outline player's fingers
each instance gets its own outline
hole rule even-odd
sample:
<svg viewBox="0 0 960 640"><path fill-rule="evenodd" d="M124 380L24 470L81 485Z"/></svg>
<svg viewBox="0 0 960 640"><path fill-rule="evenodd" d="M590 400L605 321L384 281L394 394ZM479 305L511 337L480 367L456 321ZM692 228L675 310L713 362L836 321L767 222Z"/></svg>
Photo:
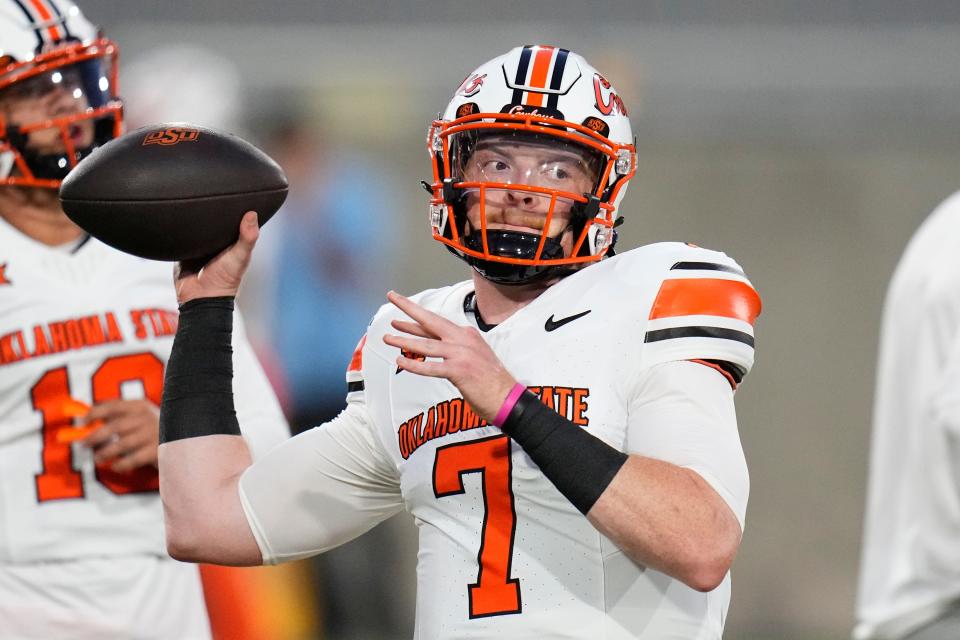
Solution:
<svg viewBox="0 0 960 640"><path fill-rule="evenodd" d="M438 337L431 334L424 329L418 323L396 319L391 321L391 326L400 331L425 338L433 338Z"/></svg>
<svg viewBox="0 0 960 640"><path fill-rule="evenodd" d="M415 338L411 338L389 334L384 334L383 341L389 345L411 353L432 357L445 357L448 352L449 347L439 340Z"/></svg>
<svg viewBox="0 0 960 640"><path fill-rule="evenodd" d="M88 435L80 440L83 445L94 449L102 446L116 436L113 425L105 423L93 431Z"/></svg>
<svg viewBox="0 0 960 640"><path fill-rule="evenodd" d="M109 421L125 414L129 409L127 401L119 400L114 400L95 404L90 409L81 419L81 424L89 424L97 420L102 420Z"/></svg>
<svg viewBox="0 0 960 640"><path fill-rule="evenodd" d="M126 452L136 447L126 439L116 436L103 445L95 448L94 459L96 463L100 463L106 461L122 456Z"/></svg>
<svg viewBox="0 0 960 640"><path fill-rule="evenodd" d="M128 456L135 452L145 449L149 451L156 451L158 444L156 438L152 438L149 434L142 431L137 431L121 436L115 436L109 440L106 444L95 450L95 461L99 463L105 461L120 457Z"/></svg>
<svg viewBox="0 0 960 640"><path fill-rule="evenodd" d="M456 324L422 307L408 298L391 290L386 294L389 301L418 323L427 331L441 338L446 337L459 328Z"/></svg>
<svg viewBox="0 0 960 640"><path fill-rule="evenodd" d="M398 356L396 361L398 366L402 369L418 375L430 377L443 378L447 377L445 368L442 361L420 361L402 356Z"/></svg>

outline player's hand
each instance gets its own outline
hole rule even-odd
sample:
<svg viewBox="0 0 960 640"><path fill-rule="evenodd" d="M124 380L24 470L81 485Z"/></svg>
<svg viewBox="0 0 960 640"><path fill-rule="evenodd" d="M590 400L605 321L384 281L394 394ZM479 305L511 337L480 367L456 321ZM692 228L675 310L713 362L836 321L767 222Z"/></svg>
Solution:
<svg viewBox="0 0 960 640"><path fill-rule="evenodd" d="M391 324L395 329L408 335L385 334L382 340L388 345L434 359L421 361L400 355L396 360L399 367L414 374L447 379L458 389L477 414L489 422L493 420L516 381L503 365L477 329L458 325L424 308L403 296L392 291L387 294L388 300L409 316L414 321L394 320Z"/></svg>
<svg viewBox="0 0 960 640"><path fill-rule="evenodd" d="M244 214L240 224L238 240L204 265L196 265L185 262L178 263L175 269L174 276L178 302L182 304L193 299L207 297L236 296L243 276L249 264L252 252L259 235L259 227L256 212L250 211Z"/></svg>
<svg viewBox="0 0 960 640"><path fill-rule="evenodd" d="M93 449L95 462L101 464L113 462L110 466L114 471L123 472L147 465L157 466L159 438L159 408L148 400L114 400L93 405L84 418L86 424L99 420L104 423L79 442Z"/></svg>

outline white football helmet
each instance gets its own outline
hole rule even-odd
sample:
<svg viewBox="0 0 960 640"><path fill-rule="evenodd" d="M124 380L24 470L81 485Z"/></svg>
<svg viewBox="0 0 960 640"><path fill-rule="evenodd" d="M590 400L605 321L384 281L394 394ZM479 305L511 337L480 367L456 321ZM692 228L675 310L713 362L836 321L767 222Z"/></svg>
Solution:
<svg viewBox="0 0 960 640"><path fill-rule="evenodd" d="M518 47L480 66L463 81L443 114L428 130L427 146L433 165L433 182L427 186L432 195L430 217L433 237L474 267L483 276L498 283L521 284L552 274L567 272L603 258L611 249L620 220L615 213L636 170L636 151L624 102L609 82L580 55L561 48L541 45ZM539 201L538 210L545 221L534 227L498 224L490 213L507 198ZM501 145L537 158L532 165L511 167L509 162L492 162L488 156L473 162L478 151ZM546 148L573 160L575 174L589 177L588 181L557 180L571 173L543 160ZM547 237L552 217L571 220L559 233ZM562 249L558 236L572 231L572 250Z"/></svg>
<svg viewBox="0 0 960 640"><path fill-rule="evenodd" d="M84 18L77 6L68 0L0 0L0 184L36 187L58 188L62 179L86 154L122 133L122 105L117 95L117 46L111 41L101 37L97 28Z"/></svg>

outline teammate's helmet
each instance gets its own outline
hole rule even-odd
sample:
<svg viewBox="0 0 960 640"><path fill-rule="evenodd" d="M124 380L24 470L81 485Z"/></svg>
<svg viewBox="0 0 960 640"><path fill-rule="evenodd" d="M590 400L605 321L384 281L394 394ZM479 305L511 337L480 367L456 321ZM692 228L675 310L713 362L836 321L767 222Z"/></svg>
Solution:
<svg viewBox="0 0 960 640"><path fill-rule="evenodd" d="M122 105L117 96L117 46L111 41L101 37L97 28L85 19L77 6L68 0L0 0L0 184L55 188L72 168L95 148L120 134L122 130Z"/></svg>
<svg viewBox="0 0 960 640"><path fill-rule="evenodd" d="M480 66L463 81L440 119L433 122L428 132L427 145L434 169L430 215L433 236L489 280L506 284L519 284L568 270L599 260L608 253L615 238L614 228L621 220L615 214L636 168L636 156L629 120L622 100L609 82L580 55L561 48L540 45L519 47ZM556 181L567 174L545 164L512 171L508 163L474 159L480 149L508 145L520 150L551 149L574 161L576 174L590 177L588 182ZM546 220L537 234L510 224L492 224L491 212L508 198L540 201L537 209ZM572 251L566 252L558 240L547 233L552 218L562 214L571 222L560 232L572 231ZM572 184L586 187L572 191Z"/></svg>

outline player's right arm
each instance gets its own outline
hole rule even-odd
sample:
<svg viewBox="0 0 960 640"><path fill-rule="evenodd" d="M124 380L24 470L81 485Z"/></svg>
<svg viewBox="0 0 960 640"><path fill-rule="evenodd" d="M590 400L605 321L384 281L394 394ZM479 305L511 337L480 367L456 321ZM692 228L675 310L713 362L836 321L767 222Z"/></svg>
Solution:
<svg viewBox="0 0 960 640"><path fill-rule="evenodd" d="M257 237L256 216L245 217L238 242L205 266L201 273L178 273L178 298L181 303L181 323L171 355L161 417L160 475L169 553L179 560L245 565L289 560L318 553L361 534L402 507L396 473L378 445L361 394L351 393L348 408L332 422L288 440L252 465L250 454L237 426L229 387L230 371L216 363L230 361L221 353L229 344L230 317L218 305L230 306Z"/></svg>
<svg viewBox="0 0 960 640"><path fill-rule="evenodd" d="M236 294L259 234L256 215L248 211L241 222L238 241L211 261L198 273L179 265L175 277L178 301L181 306L181 322L168 365L160 419L161 432L158 459L161 498L163 503L168 552L176 559L235 565L262 564L262 556L241 505L239 494L239 478L252 461L248 447L240 433L232 403L232 372L229 367L215 376L192 371L203 359L203 343L213 340L201 328L192 341L186 338L184 313L187 303L203 304L205 299L233 298ZM182 383L192 374L199 374L201 385ZM222 362L223 339L220 335L218 356ZM221 403L211 406L211 398ZM194 349L183 349L192 344ZM229 352L229 334L226 345Z"/></svg>

